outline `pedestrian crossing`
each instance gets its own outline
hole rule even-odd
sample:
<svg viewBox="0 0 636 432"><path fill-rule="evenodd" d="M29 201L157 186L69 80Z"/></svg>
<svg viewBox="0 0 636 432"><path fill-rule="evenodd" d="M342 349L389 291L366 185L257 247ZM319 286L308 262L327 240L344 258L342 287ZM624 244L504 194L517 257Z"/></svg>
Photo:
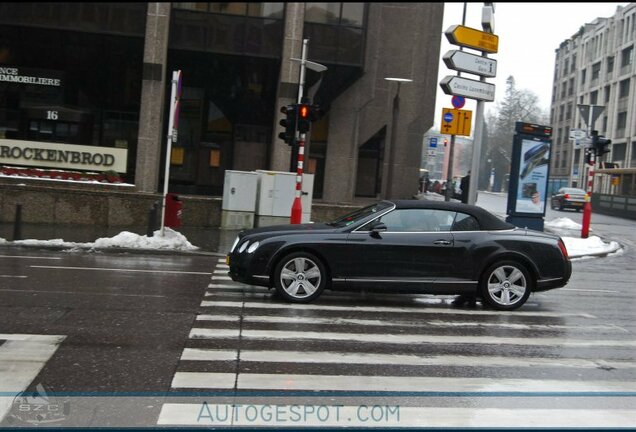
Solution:
<svg viewBox="0 0 636 432"><path fill-rule="evenodd" d="M218 261L172 381L172 393L190 397L162 404L158 425L191 426L439 427L636 427L636 339L629 331L586 312L564 312L527 306L514 312L453 308L444 297L363 295L326 292L318 301L308 304L287 304L268 289L231 282L223 260ZM232 395L232 403L217 397Z"/></svg>

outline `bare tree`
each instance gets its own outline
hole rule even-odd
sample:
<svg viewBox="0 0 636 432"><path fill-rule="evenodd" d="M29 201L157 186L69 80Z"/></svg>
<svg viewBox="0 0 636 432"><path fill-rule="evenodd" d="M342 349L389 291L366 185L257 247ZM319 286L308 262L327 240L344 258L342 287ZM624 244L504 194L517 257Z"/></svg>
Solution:
<svg viewBox="0 0 636 432"><path fill-rule="evenodd" d="M480 184L484 184L486 176L489 176L491 167L495 169L495 190L507 190L506 175L510 172L512 148L512 143L516 122L520 121L530 123L545 124L549 114L540 108L537 95L527 89L518 89L515 85L514 76L509 76L506 81L506 90L504 100L497 104L494 112L490 111L487 116L488 127L485 129L487 137L481 160L481 172L485 174Z"/></svg>

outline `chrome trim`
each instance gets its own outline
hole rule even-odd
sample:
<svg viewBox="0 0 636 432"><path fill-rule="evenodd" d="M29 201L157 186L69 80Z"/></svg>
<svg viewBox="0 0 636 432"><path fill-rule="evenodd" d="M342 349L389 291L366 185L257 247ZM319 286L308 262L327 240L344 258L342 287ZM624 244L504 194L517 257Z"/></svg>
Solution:
<svg viewBox="0 0 636 432"><path fill-rule="evenodd" d="M384 279L362 278L356 278L354 279L346 279L347 282L384 282L407 283L430 283L435 282L435 279L414 279L410 280L400 279Z"/></svg>
<svg viewBox="0 0 636 432"><path fill-rule="evenodd" d="M370 223L374 220L383 216L388 213L392 211L396 208L396 204L392 203L391 203L394 206L386 211L385 212L378 215L377 216L361 226L361 227L357 228L350 232L353 233L358 232L365 233L369 233L373 231L358 231L362 226L364 226Z"/></svg>
<svg viewBox="0 0 636 432"><path fill-rule="evenodd" d="M259 279L264 279L269 280L269 276L259 275L253 275L252 278Z"/></svg>
<svg viewBox="0 0 636 432"><path fill-rule="evenodd" d="M543 283L548 282L559 281L563 279L562 277L558 277L558 278L545 279L541 279L537 280L537 283Z"/></svg>
<svg viewBox="0 0 636 432"><path fill-rule="evenodd" d="M476 281L459 281L461 280L453 281L440 281L436 280L435 283L448 284L477 284L480 282Z"/></svg>

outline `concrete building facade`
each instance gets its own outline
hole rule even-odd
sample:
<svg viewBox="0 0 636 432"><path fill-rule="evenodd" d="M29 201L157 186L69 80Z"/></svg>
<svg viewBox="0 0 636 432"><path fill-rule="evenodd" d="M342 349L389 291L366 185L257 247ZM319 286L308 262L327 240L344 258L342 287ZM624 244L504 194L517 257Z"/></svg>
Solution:
<svg viewBox="0 0 636 432"><path fill-rule="evenodd" d="M595 192L613 195L636 196L636 69L634 55L636 40L636 2L625 6L618 6L615 14L611 17L595 19L592 23L583 24L580 30L556 49L556 55L551 110L551 120L553 127L553 155L550 168L552 191L566 185L585 189L590 165L585 162L585 149L569 138L571 129L588 129L587 123L579 110L578 105L599 105L605 107L593 126L601 135L612 140L609 154L604 155L597 165L595 181Z"/></svg>
<svg viewBox="0 0 636 432"><path fill-rule="evenodd" d="M153 195L162 192L172 70L182 70L183 79L177 144L172 149L169 190L184 196L211 197L222 195L225 170L290 170L290 147L279 138L280 107L297 101L300 56L303 39L309 39L309 59L329 67L322 75L308 72L306 90L326 114L314 124L306 147L305 170L314 174L314 197L327 202L350 202L357 197L408 198L417 192L423 135L433 124L443 13L443 3L3 3L0 7L0 69L0 131L0 144L12 149L16 141L32 143L32 147L58 145L53 152L71 152L65 145L80 145L90 149L124 149L127 155L118 174L134 187L128 193ZM34 161L0 159L0 165L17 167ZM388 76L414 80L398 87ZM84 165L73 169L99 171L104 167ZM395 125L391 118L399 97L399 115ZM390 150L391 136L395 133L395 148ZM100 187L100 193L108 193L107 185Z"/></svg>

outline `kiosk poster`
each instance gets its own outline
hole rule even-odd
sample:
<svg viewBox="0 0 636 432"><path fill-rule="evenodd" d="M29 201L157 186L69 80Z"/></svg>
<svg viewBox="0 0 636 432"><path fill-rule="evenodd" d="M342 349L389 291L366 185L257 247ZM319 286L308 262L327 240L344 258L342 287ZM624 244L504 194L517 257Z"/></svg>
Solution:
<svg viewBox="0 0 636 432"><path fill-rule="evenodd" d="M518 213L527 213L544 214L548 180L548 166L550 158L550 146L549 142L523 139L520 155L519 172L516 207L515 211Z"/></svg>

